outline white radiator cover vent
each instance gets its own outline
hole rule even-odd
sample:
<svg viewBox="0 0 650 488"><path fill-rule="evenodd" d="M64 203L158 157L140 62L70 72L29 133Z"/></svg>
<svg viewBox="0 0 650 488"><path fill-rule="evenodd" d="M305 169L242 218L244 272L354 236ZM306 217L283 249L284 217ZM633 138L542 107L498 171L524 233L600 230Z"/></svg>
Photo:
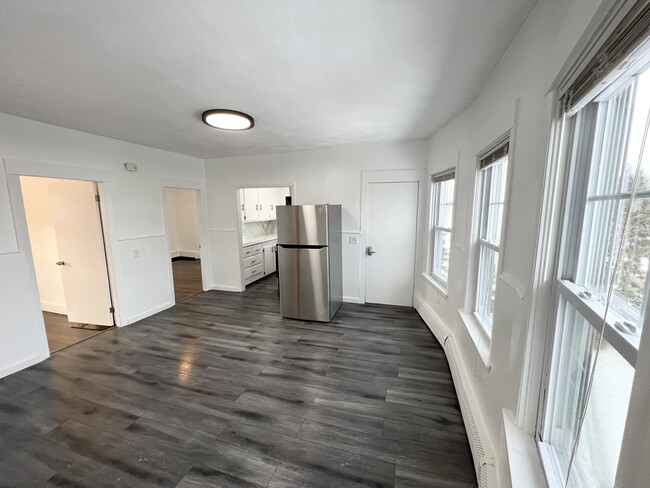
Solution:
<svg viewBox="0 0 650 488"><path fill-rule="evenodd" d="M492 460L487 461L485 450L481 438L464 385L464 381L458 369L458 359L455 354L453 344L453 337L449 336L445 339L443 346L450 368L459 403L475 465L475 468L480 488L485 488L496 486L495 482L490 484L489 479L494 477L495 473L489 471L494 471L494 464Z"/></svg>

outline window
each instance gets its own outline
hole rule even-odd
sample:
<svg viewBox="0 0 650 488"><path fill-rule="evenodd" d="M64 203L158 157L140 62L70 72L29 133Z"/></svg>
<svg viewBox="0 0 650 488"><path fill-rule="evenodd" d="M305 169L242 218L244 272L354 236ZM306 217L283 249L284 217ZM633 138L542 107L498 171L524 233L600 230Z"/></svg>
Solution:
<svg viewBox="0 0 650 488"><path fill-rule="evenodd" d="M650 149L647 138L650 119L650 72L647 58L640 69L638 63L623 77L567 118L571 157L565 201L565 219L562 231L555 301L556 305L553 344L548 374L547 396L538 430L541 452L547 476L564 486L581 487L613 487L621 448L642 323L646 313L650 280Z"/></svg>
<svg viewBox="0 0 650 488"><path fill-rule="evenodd" d="M453 221L455 178L454 170L432 177L431 247L430 275L442 288L446 289L448 279Z"/></svg>
<svg viewBox="0 0 650 488"><path fill-rule="evenodd" d="M501 249L502 227L505 202L509 145L506 140L479 158L479 216L476 289L473 311L476 318L488 336L491 336L497 278Z"/></svg>

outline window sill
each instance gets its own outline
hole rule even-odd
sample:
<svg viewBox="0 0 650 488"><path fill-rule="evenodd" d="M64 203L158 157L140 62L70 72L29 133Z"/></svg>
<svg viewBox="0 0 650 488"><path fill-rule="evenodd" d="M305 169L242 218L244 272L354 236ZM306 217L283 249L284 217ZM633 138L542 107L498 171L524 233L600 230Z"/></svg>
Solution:
<svg viewBox="0 0 650 488"><path fill-rule="evenodd" d="M483 328L472 314L469 314L459 309L458 312L463 323L475 347L478 354L482 361L485 368L489 371L492 368L489 362L490 348L490 339Z"/></svg>
<svg viewBox="0 0 650 488"><path fill-rule="evenodd" d="M439 282L426 273L421 273L422 278L431 286L441 295L446 299L448 299L447 289Z"/></svg>
<svg viewBox="0 0 650 488"><path fill-rule="evenodd" d="M511 481L511 486L515 487L546 488L547 484L534 437L526 433L516 426L509 412L504 409L503 416L508 462Z"/></svg>

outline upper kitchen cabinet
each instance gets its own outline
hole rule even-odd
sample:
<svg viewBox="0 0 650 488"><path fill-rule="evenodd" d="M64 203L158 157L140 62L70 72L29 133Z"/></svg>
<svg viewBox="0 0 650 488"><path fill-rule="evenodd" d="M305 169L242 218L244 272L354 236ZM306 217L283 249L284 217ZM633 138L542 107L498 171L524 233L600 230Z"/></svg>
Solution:
<svg viewBox="0 0 650 488"><path fill-rule="evenodd" d="M269 188L247 188L239 190L241 208L240 213L242 222L252 222L276 220L276 205L285 205L285 197L290 195L290 189L287 187L271 187Z"/></svg>

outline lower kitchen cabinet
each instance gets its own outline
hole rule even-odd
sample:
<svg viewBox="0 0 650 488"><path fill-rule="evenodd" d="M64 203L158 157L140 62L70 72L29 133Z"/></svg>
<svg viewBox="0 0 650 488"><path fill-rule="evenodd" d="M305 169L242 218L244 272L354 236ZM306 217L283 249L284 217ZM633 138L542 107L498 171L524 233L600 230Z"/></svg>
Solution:
<svg viewBox="0 0 650 488"><path fill-rule="evenodd" d="M270 240L262 243L252 244L243 246L243 256L244 284L247 285L263 277L276 271L276 259L275 257L277 245L277 240Z"/></svg>

